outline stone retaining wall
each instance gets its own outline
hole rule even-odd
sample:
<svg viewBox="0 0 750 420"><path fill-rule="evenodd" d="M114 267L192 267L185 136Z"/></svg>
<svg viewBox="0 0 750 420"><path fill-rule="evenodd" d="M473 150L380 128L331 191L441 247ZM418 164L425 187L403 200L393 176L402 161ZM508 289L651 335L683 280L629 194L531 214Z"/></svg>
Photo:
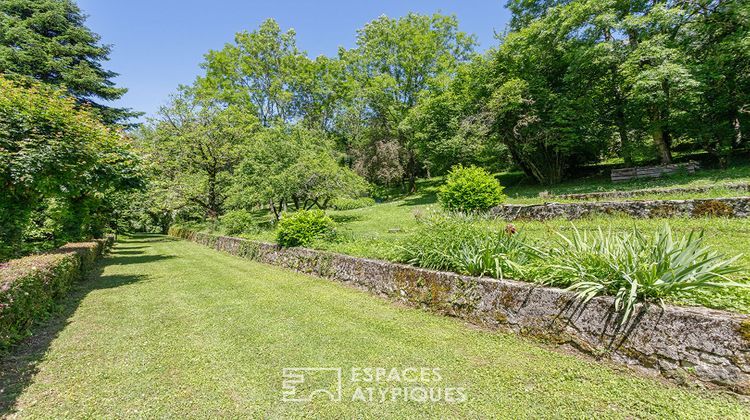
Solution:
<svg viewBox="0 0 750 420"><path fill-rule="evenodd" d="M610 201L570 203L548 203L537 205L522 205L512 204L497 206L491 210L491 215L510 221L518 219L535 220L545 220L559 217L569 219L576 219L589 216L602 215L625 215L636 218L691 217L702 217L706 216L743 218L750 217L750 197L735 197L729 198L677 200L619 201Z"/></svg>
<svg viewBox="0 0 750 420"><path fill-rule="evenodd" d="M552 195L546 196L553 198L577 200L593 200L605 198L623 198L657 194L705 193L717 189L723 189L735 191L743 191L750 192L750 184L744 183L740 184L731 184L694 187L660 188L656 188L625 191L610 191L587 193Z"/></svg>
<svg viewBox="0 0 750 420"><path fill-rule="evenodd" d="M336 280L410 305L461 318L479 325L539 338L601 358L606 358L642 371L655 372L680 383L696 383L750 394L750 317L702 308L686 308L669 306L639 305L633 318L623 327L612 311L613 301L610 297L597 297L582 306L570 292L516 281L473 277L422 269L405 265L301 248L282 249L270 244L193 232L181 229L171 229L170 234L202 244L230 254Z"/></svg>

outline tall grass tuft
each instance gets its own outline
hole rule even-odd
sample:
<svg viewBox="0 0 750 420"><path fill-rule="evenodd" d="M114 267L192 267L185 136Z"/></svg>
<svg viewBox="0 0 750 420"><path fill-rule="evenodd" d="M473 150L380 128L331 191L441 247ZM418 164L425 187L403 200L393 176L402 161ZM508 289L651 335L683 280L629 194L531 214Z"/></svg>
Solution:
<svg viewBox="0 0 750 420"><path fill-rule="evenodd" d="M637 301L661 301L666 297L675 296L698 289L720 288L730 286L746 286L732 281L726 276L741 271L734 263L740 256L728 258L711 250L704 246L703 233L692 232L686 236L676 237L666 224L652 235L645 235L635 228L627 232L605 232L600 229L593 233L582 233L574 228L573 234L569 236L558 233L560 244L550 250L549 255L534 272L534 277L546 284L568 288L573 291L585 302L599 295L612 295L615 299L615 310L621 313L623 323L629 319Z"/></svg>
<svg viewBox="0 0 750 420"><path fill-rule="evenodd" d="M420 226L402 243L400 261L426 268L446 270L474 276L489 276L497 278L523 278L526 267L539 258L541 251L527 244L522 235L501 231L482 223L474 217L460 214L451 216L432 214L420 219Z"/></svg>

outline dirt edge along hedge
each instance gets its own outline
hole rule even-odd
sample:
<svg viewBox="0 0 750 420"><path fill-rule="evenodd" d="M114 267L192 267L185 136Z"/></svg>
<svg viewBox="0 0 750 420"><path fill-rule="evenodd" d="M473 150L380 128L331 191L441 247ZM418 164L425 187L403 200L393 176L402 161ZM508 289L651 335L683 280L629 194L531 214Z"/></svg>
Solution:
<svg viewBox="0 0 750 420"><path fill-rule="evenodd" d="M0 264L0 352L6 351L10 346L29 335L34 324L50 315L56 308L60 301L68 292L75 281L82 279L85 274L93 268L98 258L112 246L115 237L110 237L79 243L70 243L48 253L25 257Z"/></svg>
<svg viewBox="0 0 750 420"><path fill-rule="evenodd" d="M518 281L471 277L453 273L428 270L405 265L301 248L281 248L272 244L195 232L173 226L170 235L199 243L230 254L343 282L375 294L439 313L464 319L474 324L536 338L600 358L608 359L640 371L659 374L677 383L690 383L750 394L750 316L708 309L638 304L632 318L623 326L613 311L613 298L597 297L582 306L571 292Z"/></svg>

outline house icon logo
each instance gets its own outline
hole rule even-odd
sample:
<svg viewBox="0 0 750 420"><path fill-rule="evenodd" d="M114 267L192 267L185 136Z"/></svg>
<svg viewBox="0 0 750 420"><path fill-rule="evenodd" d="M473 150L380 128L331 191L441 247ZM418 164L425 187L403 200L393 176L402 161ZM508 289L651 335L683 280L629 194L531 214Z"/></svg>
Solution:
<svg viewBox="0 0 750 420"><path fill-rule="evenodd" d="M308 402L317 397L322 398L327 398L331 401L338 402L342 399L342 368L319 368L305 367L303 368L283 368L282 373L282 400L286 402Z"/></svg>

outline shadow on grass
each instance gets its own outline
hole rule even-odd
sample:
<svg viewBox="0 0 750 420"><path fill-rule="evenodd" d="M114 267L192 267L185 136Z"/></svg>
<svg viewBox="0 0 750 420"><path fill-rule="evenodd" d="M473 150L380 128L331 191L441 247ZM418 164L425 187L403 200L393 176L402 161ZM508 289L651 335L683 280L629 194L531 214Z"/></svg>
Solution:
<svg viewBox="0 0 750 420"><path fill-rule="evenodd" d="M116 256L123 255L142 255L144 251L132 250L118 250L120 251L115 251L111 254Z"/></svg>
<svg viewBox="0 0 750 420"><path fill-rule="evenodd" d="M335 222L340 223L347 223L359 221L363 220L363 217L359 215L342 215L334 214L330 216Z"/></svg>
<svg viewBox="0 0 750 420"><path fill-rule="evenodd" d="M130 250L141 247L128 245L146 242L157 242L163 239L140 235L136 237L124 238L120 245L126 249L114 249L112 254L101 260L93 271L87 274L84 280L76 283L70 293L60 304L60 308L57 313L34 328L33 335L17 344L6 354L0 356L0 418L13 414L17 399L32 382L34 377L39 372L38 366L45 358L51 344L69 323L69 319L75 312L79 305L88 294L96 290L116 288L145 280L148 276L138 275L102 275L104 268L110 265L133 264L141 264L174 257L155 255L132 255L137 252Z"/></svg>
<svg viewBox="0 0 750 420"><path fill-rule="evenodd" d="M426 194L421 194L413 196L408 197L403 199L403 204L400 206L413 206L433 204L437 202L437 193L424 193Z"/></svg>

